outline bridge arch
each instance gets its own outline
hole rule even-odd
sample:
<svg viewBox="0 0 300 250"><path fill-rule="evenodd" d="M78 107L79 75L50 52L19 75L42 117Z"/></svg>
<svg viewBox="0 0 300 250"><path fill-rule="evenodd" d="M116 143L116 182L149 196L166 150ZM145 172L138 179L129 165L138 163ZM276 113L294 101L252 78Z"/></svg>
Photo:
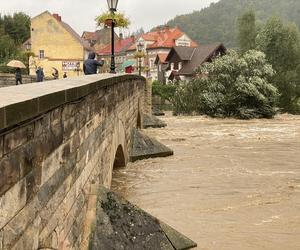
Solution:
<svg viewBox="0 0 300 250"><path fill-rule="evenodd" d="M125 167L126 165L125 161L124 152L122 145L119 145L116 152L113 166L113 169L118 168Z"/></svg>

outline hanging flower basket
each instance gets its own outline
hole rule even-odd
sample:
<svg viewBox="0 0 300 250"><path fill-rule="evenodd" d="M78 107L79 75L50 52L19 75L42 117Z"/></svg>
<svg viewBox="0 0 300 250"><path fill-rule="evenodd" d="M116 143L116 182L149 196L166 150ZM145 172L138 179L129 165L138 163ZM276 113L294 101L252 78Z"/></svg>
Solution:
<svg viewBox="0 0 300 250"><path fill-rule="evenodd" d="M106 25L107 26L111 26L112 20L114 20L115 27L127 28L130 24L130 20L122 13L116 13L106 12L104 13L103 13L99 16L96 19L97 25L100 26Z"/></svg>

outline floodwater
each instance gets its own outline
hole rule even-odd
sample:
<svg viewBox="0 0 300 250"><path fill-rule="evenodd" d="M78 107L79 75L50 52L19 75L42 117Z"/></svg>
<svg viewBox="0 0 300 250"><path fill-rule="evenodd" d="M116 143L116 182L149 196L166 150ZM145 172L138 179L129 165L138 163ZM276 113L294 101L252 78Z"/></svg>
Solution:
<svg viewBox="0 0 300 250"><path fill-rule="evenodd" d="M161 129L150 129L144 130L147 134L156 138L174 150L174 156L165 158L148 159L129 164L126 169L119 169L114 172L112 188L129 200L173 227L198 243L198 249L236 250L249 249L296 250L300 249L300 116L281 115L272 120L260 120L242 121L231 119L214 119L203 117L174 117L169 114L161 119L168 123L168 127Z"/></svg>

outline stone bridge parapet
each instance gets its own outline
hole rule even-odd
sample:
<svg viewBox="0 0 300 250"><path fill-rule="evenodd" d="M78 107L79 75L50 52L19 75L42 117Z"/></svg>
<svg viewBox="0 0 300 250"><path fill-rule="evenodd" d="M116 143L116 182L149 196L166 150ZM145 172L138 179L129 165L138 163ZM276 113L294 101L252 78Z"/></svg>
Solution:
<svg viewBox="0 0 300 250"><path fill-rule="evenodd" d="M144 110L149 110L145 96L149 91L146 87L146 82L144 78L133 75L119 75L103 74L38 83L15 86L0 89L0 249L79 249L84 233L84 219L89 209L89 195L94 184L110 187L113 167L124 166L129 159L132 129L141 124Z"/></svg>

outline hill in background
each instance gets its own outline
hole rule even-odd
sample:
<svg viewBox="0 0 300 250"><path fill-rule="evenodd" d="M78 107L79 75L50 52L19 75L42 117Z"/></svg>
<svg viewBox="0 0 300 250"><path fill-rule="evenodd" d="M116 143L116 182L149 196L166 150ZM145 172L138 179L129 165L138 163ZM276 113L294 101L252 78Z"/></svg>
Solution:
<svg viewBox="0 0 300 250"><path fill-rule="evenodd" d="M177 26L187 33L191 38L195 40L200 44L205 44L217 42L223 42L228 47L236 47L236 24L237 18L243 14L247 10L252 9L256 12L257 18L260 22L264 21L271 16L276 15L281 17L285 20L295 22L300 28L300 0L220 0L219 2L211 4L210 6L200 11L196 11L190 14L182 15L176 17L166 24L172 27Z"/></svg>

